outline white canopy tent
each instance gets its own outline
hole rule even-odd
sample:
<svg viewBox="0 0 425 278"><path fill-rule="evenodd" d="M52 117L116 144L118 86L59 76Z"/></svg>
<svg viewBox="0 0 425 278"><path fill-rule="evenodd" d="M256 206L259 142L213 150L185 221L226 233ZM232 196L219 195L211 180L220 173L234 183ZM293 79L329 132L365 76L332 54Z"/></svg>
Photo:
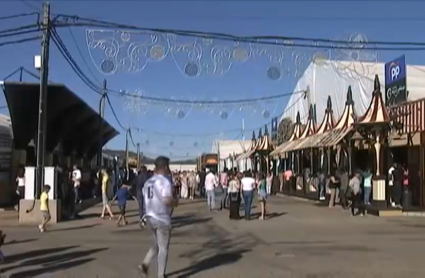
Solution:
<svg viewBox="0 0 425 278"><path fill-rule="evenodd" d="M310 97L305 99L298 94L292 95L287 104L288 108L279 121L288 116L295 123L297 112L300 112L301 119L304 123L308 117L309 103L316 104L316 109L317 121L320 122L324 115L327 103L327 99L330 94L335 118L339 118L344 109L348 86L351 86L353 94L354 105L357 115L363 115L371 101L374 83L374 77L377 73L381 82L381 91L385 93L385 80L384 63L357 62L349 61L335 61L327 60L320 63L312 62L307 68L303 75L296 84L294 91L305 90L309 90ZM413 65L406 65L407 77L407 89L409 92L408 101L420 99L425 97L425 66Z"/></svg>
<svg viewBox="0 0 425 278"><path fill-rule="evenodd" d="M231 167L232 159L229 157L233 156L235 157L243 153L248 150L251 144L251 140L214 140L212 147L212 153L218 154L219 160L219 171L223 170L225 166L229 168ZM234 167L237 167L242 170L246 170L245 168L251 169L251 164L249 159L245 161L238 161L237 163L235 158L234 161Z"/></svg>

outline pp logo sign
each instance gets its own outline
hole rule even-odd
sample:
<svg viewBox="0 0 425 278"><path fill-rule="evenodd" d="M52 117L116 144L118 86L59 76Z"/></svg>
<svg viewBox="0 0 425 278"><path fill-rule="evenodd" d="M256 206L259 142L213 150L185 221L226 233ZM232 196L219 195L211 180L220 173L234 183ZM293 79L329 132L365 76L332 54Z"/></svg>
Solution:
<svg viewBox="0 0 425 278"><path fill-rule="evenodd" d="M393 63L392 65L391 63L390 69L390 73L391 79L392 81L397 79L400 74L400 65L399 67L398 63Z"/></svg>

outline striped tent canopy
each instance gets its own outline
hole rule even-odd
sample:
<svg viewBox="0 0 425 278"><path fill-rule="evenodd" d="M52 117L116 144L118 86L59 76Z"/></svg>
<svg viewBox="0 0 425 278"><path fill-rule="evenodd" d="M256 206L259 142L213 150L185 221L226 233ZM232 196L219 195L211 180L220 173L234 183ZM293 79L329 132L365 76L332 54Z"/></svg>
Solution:
<svg viewBox="0 0 425 278"><path fill-rule="evenodd" d="M302 133L292 146L285 149L286 152L303 149L303 145L309 140L310 136L316 133L316 127L315 122L313 105L310 105L309 114L307 122L305 127Z"/></svg>
<svg viewBox="0 0 425 278"><path fill-rule="evenodd" d="M300 117L300 113L298 112L296 119L296 124L295 122L294 130L291 136L288 140L288 142L293 141L299 138L302 132L302 126Z"/></svg>
<svg viewBox="0 0 425 278"><path fill-rule="evenodd" d="M341 116L333 129L323 133L322 138L315 144L319 147L330 147L334 146L340 142L348 133L352 131L356 116L354 108L354 103L352 95L352 91L351 86L348 86L347 98L343 112Z"/></svg>
<svg viewBox="0 0 425 278"><path fill-rule="evenodd" d="M263 137L258 140L259 142L256 148L256 151L261 152L269 152L273 150L274 148L274 147L269 136L267 125L265 125L265 131Z"/></svg>
<svg viewBox="0 0 425 278"><path fill-rule="evenodd" d="M328 133L330 131L334 128L335 124L335 120L334 118L332 106L332 102L330 96L328 96L327 106L324 117L315 134L307 138L301 145L296 148L299 149L304 149L313 148L317 146L317 145Z"/></svg>
<svg viewBox="0 0 425 278"><path fill-rule="evenodd" d="M327 108L326 108L324 117L321 124L319 126L317 130L316 134L320 134L324 133L329 130L333 129L335 125L335 121L333 113L331 97L329 95L328 97L327 104Z"/></svg>
<svg viewBox="0 0 425 278"><path fill-rule="evenodd" d="M243 153L239 155L236 159L237 161L249 158L250 157L253 155L256 149L259 142L260 141L256 140L255 131L253 131L252 136L251 144L249 148Z"/></svg>
<svg viewBox="0 0 425 278"><path fill-rule="evenodd" d="M379 75L375 75L374 86L374 90L371 102L366 112L363 116L359 118L358 122L355 124L362 125L389 124L390 118L382 97L382 94L380 90L380 82L378 76Z"/></svg>

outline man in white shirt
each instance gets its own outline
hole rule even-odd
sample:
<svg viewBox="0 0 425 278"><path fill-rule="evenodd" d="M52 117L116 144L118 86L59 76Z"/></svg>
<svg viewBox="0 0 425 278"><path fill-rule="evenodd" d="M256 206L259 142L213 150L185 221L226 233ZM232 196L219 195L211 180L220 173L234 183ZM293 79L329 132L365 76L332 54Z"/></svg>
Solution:
<svg viewBox="0 0 425 278"><path fill-rule="evenodd" d="M80 170L78 169L77 165L75 165L73 166L72 179L74 187L75 201L75 203L81 203L82 201L80 197L80 187L82 175Z"/></svg>
<svg viewBox="0 0 425 278"><path fill-rule="evenodd" d="M173 187L169 180L166 176L169 174L169 158L161 156L155 160L155 174L147 180L143 188L143 192L145 207L145 215L147 223L151 230L154 236L154 240L153 245L148 252L143 262L139 267L139 269L147 278L149 264L156 254L158 257L158 277L165 277L169 244L171 232L171 218L172 208L177 205L177 201L173 195Z"/></svg>
<svg viewBox="0 0 425 278"><path fill-rule="evenodd" d="M208 171L210 172L206 175L205 182L205 188L207 195L207 203L210 211L214 210L215 206L215 187L217 187L218 183L217 177L216 177L212 171Z"/></svg>
<svg viewBox="0 0 425 278"><path fill-rule="evenodd" d="M388 182L390 194L390 203L392 207L395 207L395 203L392 197L393 197L394 187L393 189L394 182L394 178L393 173L395 170L397 166L396 162L395 164L394 162L393 166L391 166L388 172Z"/></svg>

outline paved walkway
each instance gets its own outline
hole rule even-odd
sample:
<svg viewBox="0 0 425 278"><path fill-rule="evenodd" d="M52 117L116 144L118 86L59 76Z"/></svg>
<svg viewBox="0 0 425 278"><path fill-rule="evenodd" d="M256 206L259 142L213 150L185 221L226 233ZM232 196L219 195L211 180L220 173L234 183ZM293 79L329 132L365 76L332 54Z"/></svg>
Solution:
<svg viewBox="0 0 425 278"><path fill-rule="evenodd" d="M353 217L338 208L331 209L306 201L277 196L269 199L269 210L273 217L266 221L229 221L227 211L209 212L201 200L182 202L175 212L174 227L170 247L168 273L173 277L251 277L255 278L280 277L328 278L409 277L425 277L424 257L425 253L425 218L378 218L373 216ZM137 224L137 209L135 201L129 203L130 226L119 228L111 221L103 221L98 218L100 209L99 205L85 211L81 220L61 223L51 227L47 233L39 234L36 227L19 225L13 218L13 212L0 213L0 227L8 234L7 243L2 249L7 257L6 263L0 266L1 272L0 277L139 277L136 268L150 246L150 235L148 231L141 231ZM153 265L151 277L155 277L156 270Z"/></svg>

